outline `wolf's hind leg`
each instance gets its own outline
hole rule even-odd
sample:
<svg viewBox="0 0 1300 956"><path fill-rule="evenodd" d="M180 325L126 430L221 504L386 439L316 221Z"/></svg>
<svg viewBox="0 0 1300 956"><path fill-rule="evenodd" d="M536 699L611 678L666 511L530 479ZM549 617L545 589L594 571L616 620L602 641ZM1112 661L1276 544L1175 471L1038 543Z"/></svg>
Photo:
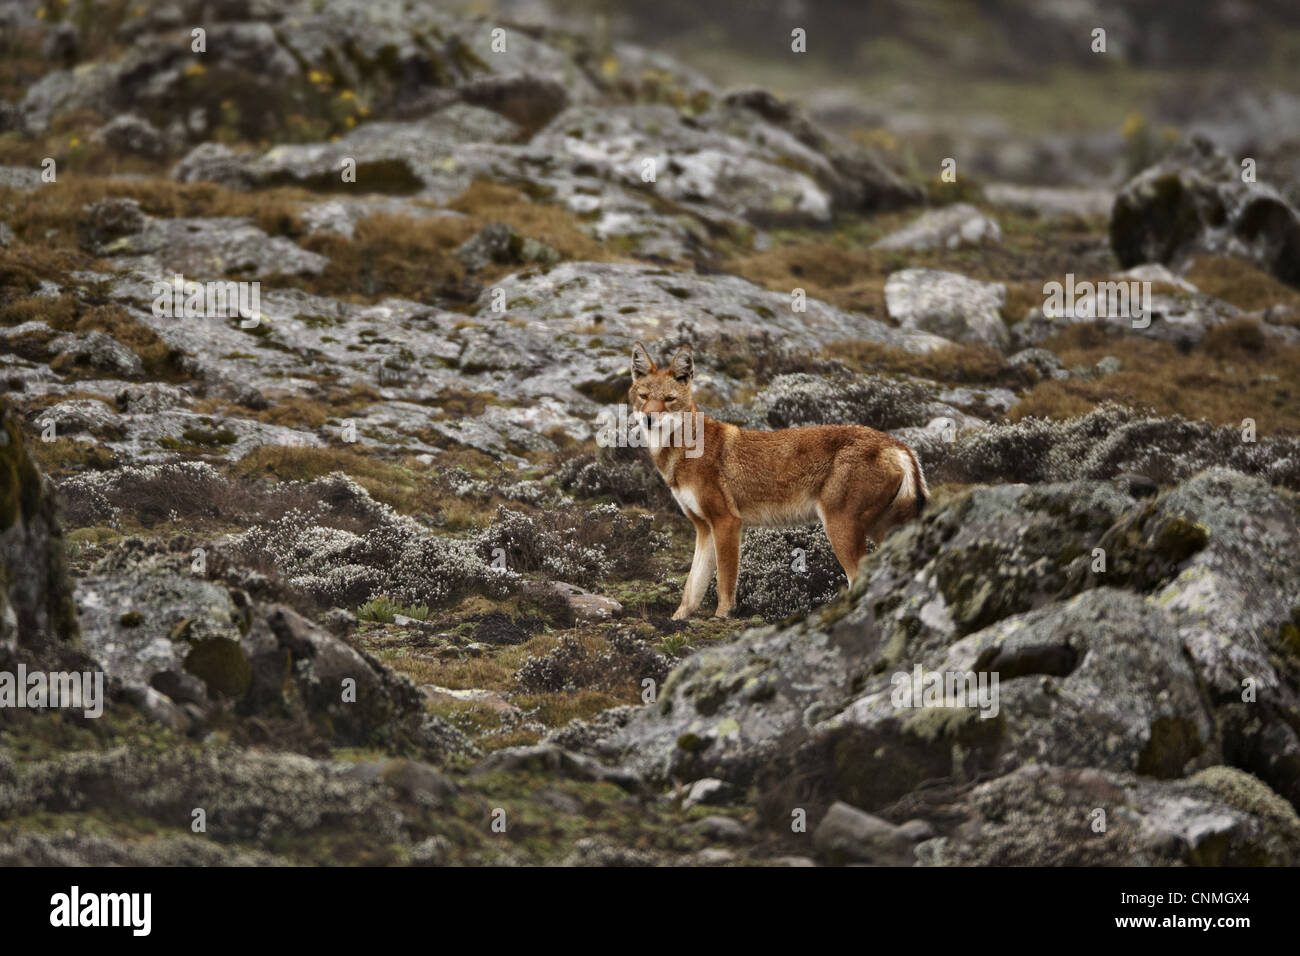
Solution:
<svg viewBox="0 0 1300 956"><path fill-rule="evenodd" d="M742 523L740 519L730 516L713 521L712 527L717 565L717 579L718 605L715 613L715 617L726 617L734 609L739 562Z"/></svg>

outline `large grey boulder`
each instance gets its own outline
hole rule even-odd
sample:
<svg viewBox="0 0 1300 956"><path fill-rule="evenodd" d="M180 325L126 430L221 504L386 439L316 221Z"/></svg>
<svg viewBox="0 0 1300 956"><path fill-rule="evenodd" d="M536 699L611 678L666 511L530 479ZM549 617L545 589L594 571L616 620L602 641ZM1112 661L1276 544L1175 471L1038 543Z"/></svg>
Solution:
<svg viewBox="0 0 1300 956"><path fill-rule="evenodd" d="M807 298L805 311L794 311L792 296L769 291L736 276L702 276L635 265L567 261L544 273L531 270L508 276L483 293L475 305L475 314L489 316L498 290L503 293L508 317L551 332L579 332L597 325L605 342L613 335L635 340L652 342L675 334L686 334L694 341L725 335L744 337L765 332L798 335L805 341L827 343L847 337L922 353L948 343L942 336L923 331L897 329L859 314L843 312L815 299Z"/></svg>
<svg viewBox="0 0 1300 956"><path fill-rule="evenodd" d="M956 249L998 243L1001 239L1001 231L996 221L968 203L959 203L928 211L906 226L890 234L873 244L872 248L884 250L917 250Z"/></svg>
<svg viewBox="0 0 1300 956"><path fill-rule="evenodd" d="M713 776L740 787L756 782L773 818L838 799L873 814L895 807L925 781L942 780L958 785L1042 763L1175 781L1227 762L1254 774L1287 800L1300 801L1300 740L1286 715L1294 713L1300 661L1287 647L1300 597L1300 512L1292 495L1226 469L1209 469L1146 504L1104 481L975 488L893 534L865 563L853 591L799 623L747 632L733 643L700 651L673 670L656 703L640 708L588 743L593 752L657 781ZM954 699L911 696L913 677L961 675L957 688L988 693Z"/></svg>
<svg viewBox="0 0 1300 956"><path fill-rule="evenodd" d="M931 795L924 805L935 817L955 821L949 832L919 844L914 851L921 866L1230 866L1295 865L1300 851L1300 823L1292 807L1256 778L1231 767L1213 766L1185 780L1156 780L1140 775L1038 764L1025 766L1005 776L948 794ZM898 811L906 812L911 801L901 801Z"/></svg>
<svg viewBox="0 0 1300 956"><path fill-rule="evenodd" d="M1117 194L1110 221L1111 244L1122 266L1129 267L1151 261L1179 265L1197 254L1228 255L1242 258L1290 285L1300 286L1300 212L1269 185L1242 182L1242 169L1205 138L1195 136L1165 159L1136 176Z"/></svg>
<svg viewBox="0 0 1300 956"><path fill-rule="evenodd" d="M886 305L890 315L904 328L929 332L956 341L1002 348L1009 343L1009 334L1001 315L1001 309L1005 302L1006 290L1002 284L973 280L959 274L930 269L914 268L891 273L885 285Z"/></svg>
<svg viewBox="0 0 1300 956"><path fill-rule="evenodd" d="M11 660L17 655L40 655L77 645L79 631L76 611L65 570L63 537L55 495L27 452L22 429L0 399L0 660Z"/></svg>

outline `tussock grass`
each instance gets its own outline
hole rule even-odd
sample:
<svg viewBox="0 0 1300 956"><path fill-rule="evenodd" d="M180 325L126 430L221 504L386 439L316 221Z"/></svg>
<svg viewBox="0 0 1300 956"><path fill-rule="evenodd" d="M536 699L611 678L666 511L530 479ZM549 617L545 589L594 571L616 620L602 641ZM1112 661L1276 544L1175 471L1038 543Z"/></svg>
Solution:
<svg viewBox="0 0 1300 956"><path fill-rule="evenodd" d="M1295 310L1292 324L1300 325L1300 289L1293 288L1242 260L1228 257L1201 257L1195 260L1183 277L1195 285L1201 293L1226 301L1245 311L1256 311L1277 305L1288 306Z"/></svg>
<svg viewBox="0 0 1300 956"><path fill-rule="evenodd" d="M1063 419L1085 414L1101 403L1109 401L1153 411L1160 415L1179 415L1191 419L1205 418L1217 424L1238 425L1246 418L1254 418L1259 434L1300 435L1300 347L1280 345L1267 338L1256 321L1242 318L1213 328L1195 351L1185 354L1170 344L1115 334L1093 324L1076 324L1045 343L1068 367L1091 366L1107 355L1121 358L1121 371L1101 378L1042 381L1009 411L1011 421L1032 417Z"/></svg>
<svg viewBox="0 0 1300 956"><path fill-rule="evenodd" d="M56 189L48 186L29 190L0 189L0 203L6 210L6 221L21 241L57 248L75 249L77 245L77 224L84 218L86 205L108 198L136 199L145 214L161 218L204 217L248 217L269 234L295 236L302 231L296 215L301 203L320 201L318 195L290 186L251 192L241 192L210 183L180 183L164 178L115 178L69 174L60 176Z"/></svg>
<svg viewBox="0 0 1300 956"><path fill-rule="evenodd" d="M1032 369L1012 367L1001 352L989 346L956 344L921 354L858 340L845 340L829 344L822 352L822 356L840 361L856 372L879 372L910 375L942 382L976 385L999 386L1015 389L1023 387L1038 379Z"/></svg>
<svg viewBox="0 0 1300 956"><path fill-rule="evenodd" d="M181 364L183 356L170 347L151 329L135 320L120 304L95 305L78 295L65 293L58 296L19 296L0 305L0 325L13 326L32 321L42 321L58 332L86 333L95 330L103 332L129 348L139 356L148 375L153 379L180 380L188 377ZM74 367L58 369L64 373L77 372ZM95 375L102 378L103 372L98 371Z"/></svg>
<svg viewBox="0 0 1300 956"><path fill-rule="evenodd" d="M459 196L448 204L448 208L465 214L477 225L474 231L491 222L506 223L522 235L542 242L558 251L564 259L588 261L616 261L622 258L613 254L602 244L580 230L578 218L560 206L535 200L519 188L479 178ZM513 268L496 266L484 271L484 277L493 278L493 269L513 272Z"/></svg>

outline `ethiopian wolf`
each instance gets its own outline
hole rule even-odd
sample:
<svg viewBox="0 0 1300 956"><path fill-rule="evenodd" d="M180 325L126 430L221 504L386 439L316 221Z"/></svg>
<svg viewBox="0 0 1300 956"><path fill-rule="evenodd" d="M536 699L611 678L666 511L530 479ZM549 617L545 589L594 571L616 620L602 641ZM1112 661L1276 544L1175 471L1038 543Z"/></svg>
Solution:
<svg viewBox="0 0 1300 956"><path fill-rule="evenodd" d="M883 433L864 426L816 426L767 431L748 430L713 420L700 413L691 393L695 366L689 347L681 347L664 370L655 366L645 346L638 342L633 349L629 404L646 433L651 457L680 507L696 528L696 545L682 600L673 618L684 619L698 608L716 568L718 599L716 616L725 617L734 608L742 526L746 524L782 527L805 525L819 519L851 585L870 539L878 543L889 530L921 514L929 493L918 459L906 445ZM680 438L685 432L694 438L690 450Z"/></svg>

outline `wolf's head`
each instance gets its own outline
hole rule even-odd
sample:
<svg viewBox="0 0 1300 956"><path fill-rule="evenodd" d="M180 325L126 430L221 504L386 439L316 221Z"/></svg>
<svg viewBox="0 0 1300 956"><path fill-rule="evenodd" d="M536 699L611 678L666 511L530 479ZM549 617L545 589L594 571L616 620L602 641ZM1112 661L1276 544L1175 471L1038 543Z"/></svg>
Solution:
<svg viewBox="0 0 1300 956"><path fill-rule="evenodd" d="M689 346L684 346L677 351L666 368L660 369L653 362L645 346L637 341L632 351L632 385L629 391L629 405L640 422L648 428L650 415L666 415L676 417L682 413L693 412L696 408L692 392L694 364Z"/></svg>

